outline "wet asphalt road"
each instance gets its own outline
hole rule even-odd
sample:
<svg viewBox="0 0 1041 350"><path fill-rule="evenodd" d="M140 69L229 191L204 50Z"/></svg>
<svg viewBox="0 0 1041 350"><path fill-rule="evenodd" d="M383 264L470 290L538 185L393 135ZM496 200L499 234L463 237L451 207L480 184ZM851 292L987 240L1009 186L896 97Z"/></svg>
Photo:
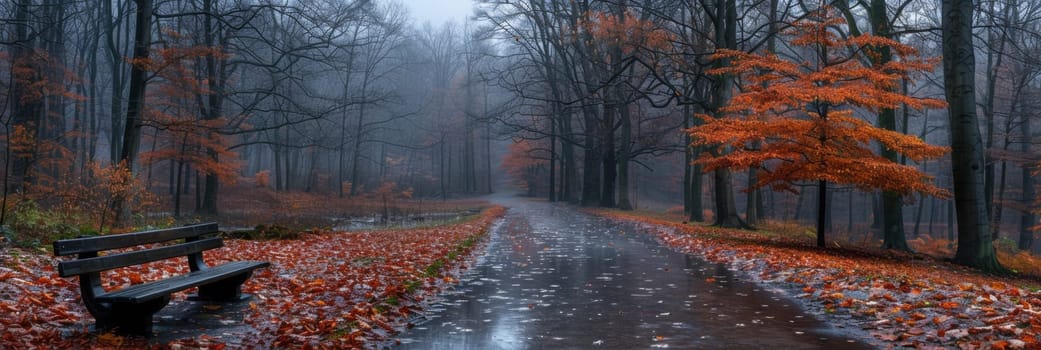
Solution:
<svg viewBox="0 0 1041 350"><path fill-rule="evenodd" d="M402 349L635 349L644 348L727 349L862 349L868 346L815 319L777 291L764 290L764 285L744 281L725 267L669 250L631 224L609 222L562 205L512 198L498 198L497 202L510 208L505 217L493 229L485 252L461 279L461 284L441 297L413 330L398 335Z"/></svg>

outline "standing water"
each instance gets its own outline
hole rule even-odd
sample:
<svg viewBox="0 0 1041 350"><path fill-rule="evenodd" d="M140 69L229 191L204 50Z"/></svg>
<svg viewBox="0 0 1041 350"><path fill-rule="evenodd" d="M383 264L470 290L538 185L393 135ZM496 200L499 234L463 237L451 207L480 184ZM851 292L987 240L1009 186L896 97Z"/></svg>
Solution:
<svg viewBox="0 0 1041 350"><path fill-rule="evenodd" d="M619 223L585 214L564 206L516 199L502 199L500 204L510 207L505 218L491 230L490 242L475 264L464 274L459 285L434 304L412 330L399 335L403 349L654 348L692 348L861 349L871 347L814 318L782 294L765 290L761 284L746 282L723 266L671 250L630 224Z"/></svg>

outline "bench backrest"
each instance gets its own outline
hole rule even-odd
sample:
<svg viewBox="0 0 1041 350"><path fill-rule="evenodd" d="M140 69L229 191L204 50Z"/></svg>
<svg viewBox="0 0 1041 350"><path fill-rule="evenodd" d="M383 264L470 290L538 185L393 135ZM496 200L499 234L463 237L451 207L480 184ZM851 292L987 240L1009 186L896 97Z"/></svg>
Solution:
<svg viewBox="0 0 1041 350"><path fill-rule="evenodd" d="M199 254L203 251L223 246L223 240L217 237L207 238L200 238L218 231L218 223L207 223L180 227L113 235L80 238L54 241L53 246L55 256L78 254L79 259L59 262L58 267L59 276L66 277L92 273L188 255L194 270L197 263L202 263ZM164 246L141 250L98 256L97 252L177 240L184 239L185 243Z"/></svg>

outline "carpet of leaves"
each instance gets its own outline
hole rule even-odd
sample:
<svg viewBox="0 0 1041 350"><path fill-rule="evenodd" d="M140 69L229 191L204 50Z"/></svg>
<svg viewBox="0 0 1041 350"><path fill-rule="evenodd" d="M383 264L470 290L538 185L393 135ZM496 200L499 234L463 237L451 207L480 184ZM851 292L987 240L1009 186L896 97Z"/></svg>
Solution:
<svg viewBox="0 0 1041 350"><path fill-rule="evenodd" d="M917 256L834 248L818 249L805 239L748 231L687 224L652 216L616 211L598 211L597 214L613 219L638 222L668 245L714 262L725 263L765 283L777 284L790 291L810 308L827 315L826 320L842 323L848 327L859 326L874 338L871 342L884 348L954 349L1041 349L1041 293L1033 286L1037 281L988 276L935 259Z"/></svg>
<svg viewBox="0 0 1041 350"><path fill-rule="evenodd" d="M409 320L421 312L424 298L455 282L454 275L464 268L474 244L505 211L500 207L493 207L471 220L454 224L422 228L344 233L313 230L297 240L252 241L228 240L224 248L206 252L205 259L212 264L241 260L271 261L272 267L259 270L243 287L243 291L254 295L244 320L256 333L230 335L233 339L224 339L224 335L206 335L159 344L143 339L89 331L93 320L80 301L76 278L59 278L54 267L57 260L46 251L4 250L0 255L0 349L63 348L133 348L222 349L228 346L258 348L364 348L387 342L389 336L409 326ZM187 264L180 258L106 272L107 290L187 272ZM189 292L174 294L173 303L184 301Z"/></svg>

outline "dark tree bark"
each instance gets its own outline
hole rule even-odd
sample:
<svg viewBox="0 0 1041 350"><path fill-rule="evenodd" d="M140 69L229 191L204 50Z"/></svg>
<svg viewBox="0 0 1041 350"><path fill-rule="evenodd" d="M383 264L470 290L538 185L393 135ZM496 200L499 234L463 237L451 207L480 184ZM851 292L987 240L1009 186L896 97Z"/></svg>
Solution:
<svg viewBox="0 0 1041 350"><path fill-rule="evenodd" d="M615 193L617 177L617 161L615 147L614 122L616 118L616 113L618 109L617 101L605 102L600 130L601 134L599 147L602 154L601 160L602 172L602 177L600 199L599 207L611 208L615 207Z"/></svg>
<svg viewBox="0 0 1041 350"><path fill-rule="evenodd" d="M549 167L548 200L555 203L558 199L557 192L556 179L557 159L558 161L556 146L557 140L556 133L557 131L555 118L551 117L550 120L550 152Z"/></svg>
<svg viewBox="0 0 1041 350"><path fill-rule="evenodd" d="M902 196L898 193L889 191L882 191L880 206L876 208L877 223L881 225L883 240L882 248L911 251L906 241L906 234L904 229L903 204ZM891 23L887 10L887 2L883 0L871 0L867 7L870 27L873 35L886 38L894 39L890 29ZM872 54L867 56L872 65L886 65L894 59L891 50L888 46L870 47ZM897 131L895 109L883 109L878 114L878 126L887 130ZM854 16L846 2L835 2L839 9L846 16L848 25L852 35L857 36L861 35ZM898 153L886 147L881 147L881 156L895 163L899 160Z"/></svg>
<svg viewBox="0 0 1041 350"><path fill-rule="evenodd" d="M984 184L984 163L983 146L978 127L979 122L976 113L975 84L975 60L972 31L973 0L943 0L942 7L943 60L945 94L948 102L951 131L953 186L958 225L958 246L954 259L956 263L977 268L988 272L1003 273L1007 271L998 263L992 241Z"/></svg>
<svg viewBox="0 0 1041 350"><path fill-rule="evenodd" d="M597 206L600 202L601 194L600 190L601 178L600 173L601 157L600 144L597 136L599 133L599 122L595 112L589 111L590 107L586 107L583 114L585 125L585 144L583 164L583 174L581 206Z"/></svg>
<svg viewBox="0 0 1041 350"><path fill-rule="evenodd" d="M223 69L223 59L208 54L205 58L205 68L209 93L207 97L207 105L202 117L206 120L216 120L222 116L224 99L223 90L223 84L225 80ZM218 174L210 170L205 176L205 186L200 213L212 215L218 215L217 199L220 183ZM204 45L211 48L215 47L220 41L217 37L221 35L221 26L216 22L214 4L214 0L203 0L203 9L207 15L203 19L204 29ZM219 150L209 147L206 150L207 157L215 164L219 162ZM210 131L212 137L221 137L214 131Z"/></svg>
<svg viewBox="0 0 1041 350"><path fill-rule="evenodd" d="M139 148L141 136L141 129L143 125L142 113L147 85L147 73L142 64L133 64L131 70L127 111L123 134L123 141L120 154L120 159L128 169L134 169L134 164ZM152 26L152 0L134 0L136 4L136 22L133 60L138 61L148 60L150 50Z"/></svg>
<svg viewBox="0 0 1041 350"><path fill-rule="evenodd" d="M106 59L109 66L111 76L110 115L110 126L111 130L109 142L111 146L109 155L112 162L117 164L120 160L122 153L123 135L122 131L125 127L126 120L123 111L123 95L126 87L124 54L125 48L121 47L119 40L120 36L118 23L114 17L112 5L113 1L101 1L102 5L100 10L101 20L105 26L105 44L107 51Z"/></svg>
<svg viewBox="0 0 1041 350"><path fill-rule="evenodd" d="M1022 250L1029 250L1033 247L1034 241L1034 231L1030 228L1037 224L1036 216L1031 209L1033 204L1036 199L1035 189L1035 185L1032 173L1037 168L1024 164L1022 167L1021 175L1023 191L1022 190L1021 204L1025 210L1022 211L1020 219L1019 229L1018 248ZM1022 128L1023 132L1023 139L1020 145L1020 151L1025 154L1029 154L1031 147L1032 134L1031 129L1031 118L1027 116L1024 120Z"/></svg>
<svg viewBox="0 0 1041 350"><path fill-rule="evenodd" d="M762 211L762 193L760 189L755 189L747 192L745 221L750 226L756 226L759 222ZM770 0L768 12L769 30L767 34L766 51L771 54L776 53L776 43L780 25L778 21L778 12L779 0ZM758 168L753 167L748 169L748 188L752 188L758 182ZM757 141L752 147L757 149L760 145Z"/></svg>
<svg viewBox="0 0 1041 350"><path fill-rule="evenodd" d="M825 247L826 245L825 235L826 231L827 218L825 212L828 206L828 192L827 188L828 184L827 181L821 180L818 183L818 210L816 229L816 247Z"/></svg>
<svg viewBox="0 0 1041 350"><path fill-rule="evenodd" d="M739 217L733 192L733 184L731 172L727 169L718 169L714 171L715 201L715 218L714 225L726 227L747 227L746 223ZM716 0L716 19L717 46L721 48L737 49L736 37L737 17L736 0ZM721 74L713 92L713 105L717 110L729 103L734 85L734 78L732 74ZM729 60L716 60L716 66L724 67L729 65Z"/></svg>

